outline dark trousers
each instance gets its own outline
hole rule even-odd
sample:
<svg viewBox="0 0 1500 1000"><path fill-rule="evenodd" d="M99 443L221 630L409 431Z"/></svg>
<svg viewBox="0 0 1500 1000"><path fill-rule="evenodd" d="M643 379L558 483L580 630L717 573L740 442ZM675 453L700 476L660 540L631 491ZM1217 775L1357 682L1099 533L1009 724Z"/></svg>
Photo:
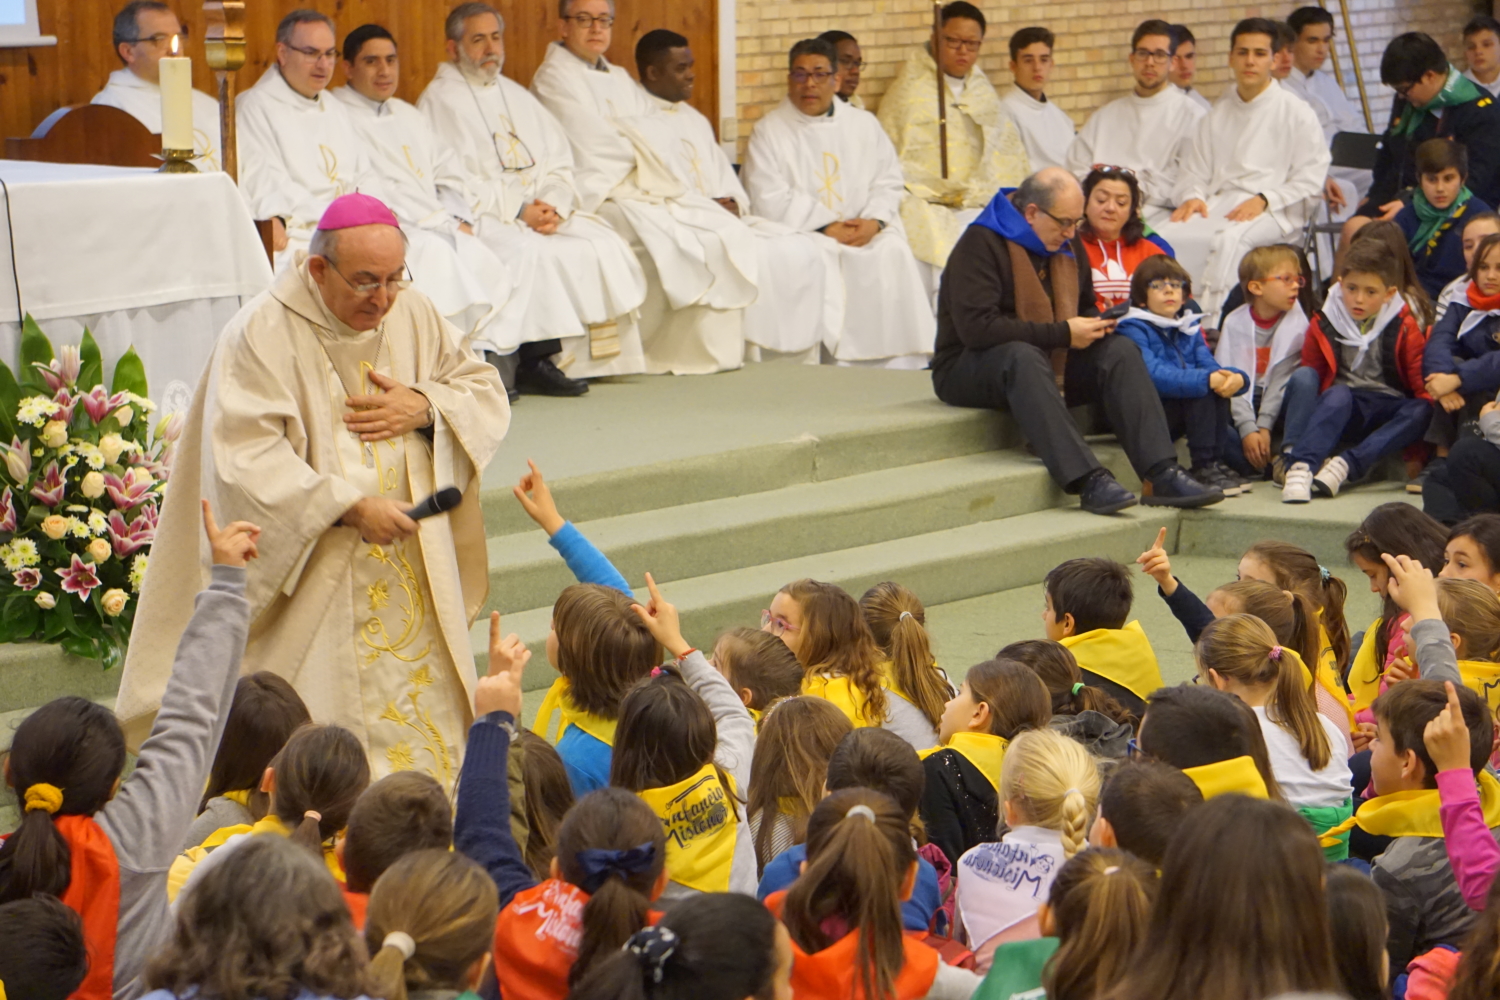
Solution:
<svg viewBox="0 0 1500 1000"><path fill-rule="evenodd" d="M1143 478L1176 460L1162 405L1137 346L1123 336L1107 335L1083 350L1069 350L1065 378L1066 398L1058 393L1048 354L1032 344L1013 342L982 350L966 350L932 375L937 398L951 405L1002 410L1010 413L1059 485L1076 489L1078 481L1101 466L1068 411L1069 405L1098 404L1138 475Z"/></svg>
<svg viewBox="0 0 1500 1000"><path fill-rule="evenodd" d="M1316 472L1325 458L1333 454L1344 437L1359 438L1358 442L1342 453L1349 467L1349 480L1356 480L1382 458L1422 439L1431 418L1431 404L1425 400L1371 391L1359 390L1335 384L1321 394L1306 429L1291 451L1290 462L1307 464Z"/></svg>
<svg viewBox="0 0 1500 1000"><path fill-rule="evenodd" d="M1424 508L1429 515L1446 524L1453 525L1477 513L1500 513L1500 449L1481 437L1463 436L1453 444L1446 463L1435 466L1429 475L1423 494Z"/></svg>
<svg viewBox="0 0 1500 1000"><path fill-rule="evenodd" d="M520 368L549 358L561 351L561 342L557 339L524 343L515 351Z"/></svg>
<svg viewBox="0 0 1500 1000"><path fill-rule="evenodd" d="M1200 398L1163 398L1161 402L1170 435L1174 441L1185 436L1193 467L1202 467L1216 460L1221 443L1221 434L1228 425L1228 401L1214 393L1210 392Z"/></svg>

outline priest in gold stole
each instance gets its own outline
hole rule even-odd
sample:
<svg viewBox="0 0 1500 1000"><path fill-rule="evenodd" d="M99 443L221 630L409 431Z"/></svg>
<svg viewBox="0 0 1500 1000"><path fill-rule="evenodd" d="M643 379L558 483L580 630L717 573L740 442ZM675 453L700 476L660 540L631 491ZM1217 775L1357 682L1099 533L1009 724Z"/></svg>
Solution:
<svg viewBox="0 0 1500 1000"><path fill-rule="evenodd" d="M272 288L247 304L224 331L193 399L146 578L117 708L133 744L143 736L160 702L176 646L210 566L196 526L199 497L210 500L221 518L249 519L265 527L268 541L250 572L247 593L253 616L243 670L270 670L292 682L317 722L342 724L365 742L376 775L407 769L424 770L452 789L469 721L475 673L467 632L487 596L487 560L478 492L481 473L508 428L509 410L497 371L464 351L461 335L420 291L408 289L404 236L392 211L373 197L353 193L335 200L321 219L310 253L283 271ZM447 513L413 522L405 511L447 485L461 489L465 500Z"/></svg>

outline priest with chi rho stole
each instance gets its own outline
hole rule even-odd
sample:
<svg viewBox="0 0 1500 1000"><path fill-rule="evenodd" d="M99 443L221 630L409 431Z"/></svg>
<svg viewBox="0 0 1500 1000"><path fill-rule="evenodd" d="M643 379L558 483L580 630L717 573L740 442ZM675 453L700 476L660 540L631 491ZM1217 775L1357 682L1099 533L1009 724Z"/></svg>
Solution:
<svg viewBox="0 0 1500 1000"><path fill-rule="evenodd" d="M321 218L310 248L229 323L196 390L144 587L116 710L133 741L141 738L160 703L178 642L210 570L200 536L198 498L206 498L224 520L249 519L267 530L259 559L250 565L246 594L253 612L243 671L271 670L292 682L316 720L346 726L365 742L375 773L421 769L452 789L470 719L475 670L467 632L488 591L484 533L477 495L480 476L507 429L510 411L496 369L464 351L461 335L405 276L405 237L393 212L369 195L351 194L335 199ZM417 521L407 515L413 504L450 485L465 493L456 509Z"/></svg>

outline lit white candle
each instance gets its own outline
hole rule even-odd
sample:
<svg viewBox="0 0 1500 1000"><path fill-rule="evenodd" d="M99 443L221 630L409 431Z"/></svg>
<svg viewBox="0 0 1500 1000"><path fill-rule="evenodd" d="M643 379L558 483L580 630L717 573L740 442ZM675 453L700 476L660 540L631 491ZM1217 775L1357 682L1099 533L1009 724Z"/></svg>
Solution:
<svg viewBox="0 0 1500 1000"><path fill-rule="evenodd" d="M162 141L164 149L190 150L195 148L192 97L192 66L190 57L179 56L179 36L172 37L172 55L161 59L159 65L159 84L162 108Z"/></svg>

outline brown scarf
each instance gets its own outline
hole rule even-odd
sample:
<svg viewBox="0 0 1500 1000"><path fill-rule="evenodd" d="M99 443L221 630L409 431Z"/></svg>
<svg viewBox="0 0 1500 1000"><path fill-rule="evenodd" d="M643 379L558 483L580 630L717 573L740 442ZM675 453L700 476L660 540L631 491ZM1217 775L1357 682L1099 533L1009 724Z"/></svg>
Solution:
<svg viewBox="0 0 1500 1000"><path fill-rule="evenodd" d="M1076 258L1061 252L1052 255L1044 267L1050 267L1052 295L1050 302L1040 276L1034 268L1028 251L1017 243L1006 240L1012 266L1016 315L1022 320L1039 323L1064 322L1078 315L1078 275ZM1063 387L1068 348L1060 348L1051 352L1051 361L1059 392Z"/></svg>

